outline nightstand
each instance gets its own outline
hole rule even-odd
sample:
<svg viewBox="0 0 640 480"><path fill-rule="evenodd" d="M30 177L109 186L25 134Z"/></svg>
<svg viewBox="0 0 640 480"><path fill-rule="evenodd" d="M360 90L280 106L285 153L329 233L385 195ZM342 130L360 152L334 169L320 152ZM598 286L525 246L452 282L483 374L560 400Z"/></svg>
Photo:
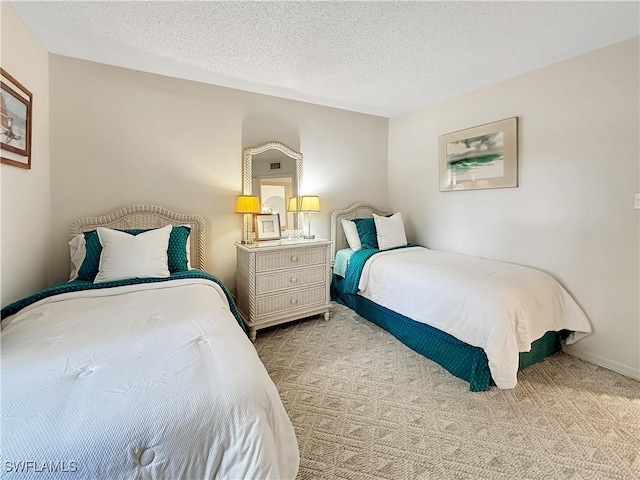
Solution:
<svg viewBox="0 0 640 480"><path fill-rule="evenodd" d="M259 242L252 244L237 244L237 307L249 332L250 340L255 341L257 330L323 313L326 321L329 317L330 288L330 241L321 239L302 239Z"/></svg>

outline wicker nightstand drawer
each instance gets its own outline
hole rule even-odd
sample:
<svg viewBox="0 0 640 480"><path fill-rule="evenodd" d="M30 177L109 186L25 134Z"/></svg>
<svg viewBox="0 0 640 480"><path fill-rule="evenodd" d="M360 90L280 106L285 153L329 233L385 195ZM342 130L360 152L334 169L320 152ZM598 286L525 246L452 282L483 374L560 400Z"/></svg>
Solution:
<svg viewBox="0 0 640 480"><path fill-rule="evenodd" d="M303 307L315 304L324 304L326 301L326 288L324 284L318 287L314 287L302 290L297 290L281 294L256 298L256 316L267 315L276 312L286 313L287 310L294 310Z"/></svg>
<svg viewBox="0 0 640 480"><path fill-rule="evenodd" d="M320 239L305 239L297 241L262 242L251 245L237 244L236 305L248 330L250 340L255 340L257 330L320 314L328 320L330 303L330 253L331 241Z"/></svg>
<svg viewBox="0 0 640 480"><path fill-rule="evenodd" d="M256 294L260 295L298 287L302 287L319 283L324 284L326 273L326 266L323 264L315 266L299 269L293 269L280 273L263 274L256 277Z"/></svg>
<svg viewBox="0 0 640 480"><path fill-rule="evenodd" d="M293 249L281 252L262 253L256 254L256 271L257 273L275 270L276 269L288 268L318 264L325 264L325 248L310 248L308 249Z"/></svg>

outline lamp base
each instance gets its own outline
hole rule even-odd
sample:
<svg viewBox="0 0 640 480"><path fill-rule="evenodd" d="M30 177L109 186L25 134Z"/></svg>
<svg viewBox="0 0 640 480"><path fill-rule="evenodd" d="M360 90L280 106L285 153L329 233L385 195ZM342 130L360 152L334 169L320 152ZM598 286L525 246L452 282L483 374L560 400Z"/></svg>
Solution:
<svg viewBox="0 0 640 480"><path fill-rule="evenodd" d="M241 244L252 244L255 242L252 240L243 240L242 239Z"/></svg>
<svg viewBox="0 0 640 480"><path fill-rule="evenodd" d="M303 235L303 238L306 239L314 239L315 237L315 235Z"/></svg>

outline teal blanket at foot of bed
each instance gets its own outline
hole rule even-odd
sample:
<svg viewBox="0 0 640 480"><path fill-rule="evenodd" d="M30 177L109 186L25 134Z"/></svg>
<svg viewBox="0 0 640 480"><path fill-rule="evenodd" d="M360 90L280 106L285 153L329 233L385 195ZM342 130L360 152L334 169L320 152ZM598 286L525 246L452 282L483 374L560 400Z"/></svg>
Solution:
<svg viewBox="0 0 640 480"><path fill-rule="evenodd" d="M345 280L334 275L331 290L333 299L348 306L362 316L389 332L411 349L436 362L452 374L469 382L471 392L488 390L494 383L491 378L488 362L485 352L480 348L469 345L440 330L425 324L417 322L377 304L363 297L345 292ZM543 337L533 343L531 351L520 353L520 369L524 368L538 362L547 356L561 350L560 336L559 332L548 332Z"/></svg>

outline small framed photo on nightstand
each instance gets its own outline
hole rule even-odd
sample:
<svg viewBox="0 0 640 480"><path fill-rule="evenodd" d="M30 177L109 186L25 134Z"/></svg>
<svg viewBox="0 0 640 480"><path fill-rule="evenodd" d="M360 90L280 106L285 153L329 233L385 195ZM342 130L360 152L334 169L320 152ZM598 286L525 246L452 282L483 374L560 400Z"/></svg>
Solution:
<svg viewBox="0 0 640 480"><path fill-rule="evenodd" d="M279 214L257 214L255 217L255 226L256 238L258 241L269 240L277 240L281 238L281 231L280 227Z"/></svg>

